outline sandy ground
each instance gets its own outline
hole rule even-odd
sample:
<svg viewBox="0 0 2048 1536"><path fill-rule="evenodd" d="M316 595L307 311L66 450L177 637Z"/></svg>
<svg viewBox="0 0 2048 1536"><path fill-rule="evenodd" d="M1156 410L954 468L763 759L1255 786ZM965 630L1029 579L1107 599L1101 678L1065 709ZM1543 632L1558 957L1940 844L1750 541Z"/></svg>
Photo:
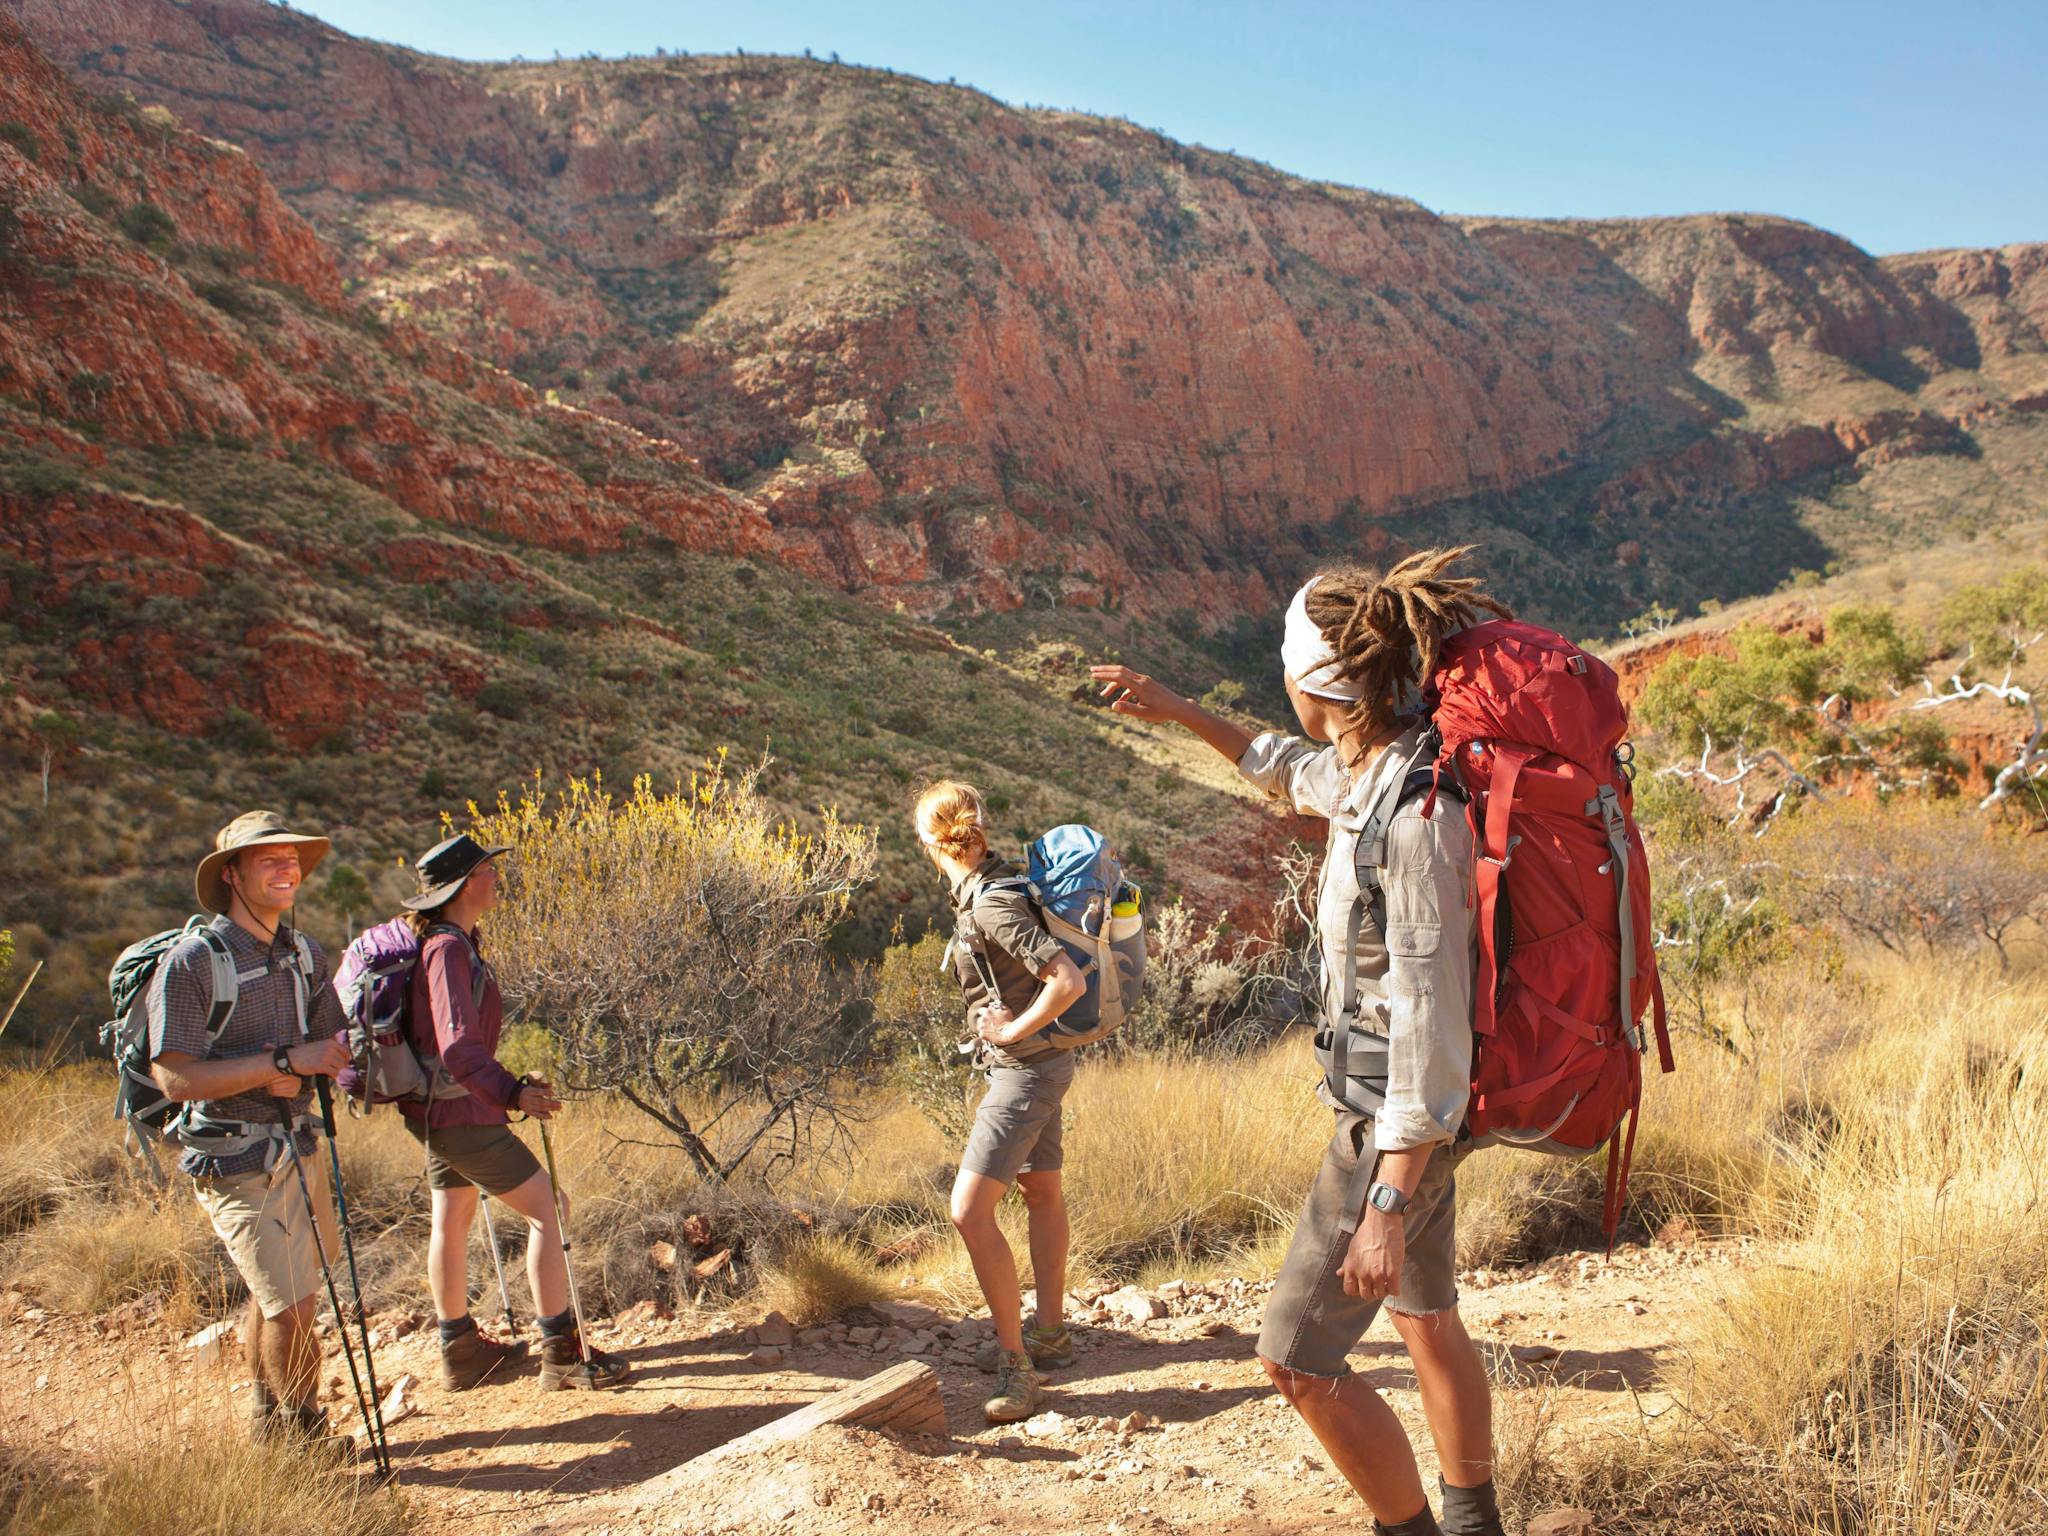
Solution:
<svg viewBox="0 0 2048 1536"><path fill-rule="evenodd" d="M745 1335L635 1309L592 1333L634 1362L633 1380L611 1394L539 1393L531 1364L519 1376L456 1395L439 1386L433 1330L394 1313L376 1319L380 1379L413 1376L418 1411L390 1430L403 1491L428 1536L569 1531L627 1536L645 1533L1037 1532L1041 1533L1288 1532L1363 1524L1363 1511L1327 1467L1310 1434L1270 1390L1252 1355L1265 1284L1234 1281L1160 1287L1167 1315L1141 1323L1080 1297L1077 1363L1050 1376L1049 1417L1027 1426L988 1427L979 1408L990 1382L967 1357L985 1322L949 1317L854 1318L797 1336L778 1364L755 1364ZM1505 1417L1539 1391L1566 1433L1626 1429L1671 1405L1649 1385L1674 1348L1675 1323L1747 1256L1738 1245L1701 1243L1682 1240L1599 1255L1564 1255L1532 1270L1465 1276L1464 1313L1499 1382ZM208 1364L140 1307L89 1322L44 1314L12 1294L0 1300L10 1322L0 1354L16 1387L0 1407L5 1438L20 1449L70 1461L115 1451L127 1436L178 1437L202 1414L244 1411L232 1363ZM951 1439L832 1430L790 1448L690 1468L692 1458L840 1386L909 1356L930 1360L942 1379ZM1383 1319L1353 1359L1410 1424L1435 1482L1412 1373ZM338 1419L355 1415L338 1353L330 1355L327 1396Z"/></svg>

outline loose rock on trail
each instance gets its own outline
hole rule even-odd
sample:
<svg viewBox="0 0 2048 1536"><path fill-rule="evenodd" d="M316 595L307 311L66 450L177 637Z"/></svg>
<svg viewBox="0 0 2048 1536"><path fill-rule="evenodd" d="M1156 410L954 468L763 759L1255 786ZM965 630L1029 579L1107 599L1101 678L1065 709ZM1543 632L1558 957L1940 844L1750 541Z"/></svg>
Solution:
<svg viewBox="0 0 2048 1536"><path fill-rule="evenodd" d="M903 1299L761 1346L760 1319L663 1318L645 1303L591 1329L596 1340L633 1361L634 1377L614 1393L539 1393L531 1369L458 1395L439 1386L434 1332L414 1313L373 1318L381 1381L417 1378L390 1438L401 1481L425 1536L559 1532L637 1536L1020 1531L1040 1533L1309 1532L1363 1515L1307 1431L1271 1390L1252 1352L1269 1282L1241 1279L1099 1289L1072 1298L1078 1360L1050 1377L1046 1410L1025 1425L987 1426L979 1408L992 1380L971 1363L988 1324ZM1462 1284L1465 1319L1489 1360L1506 1417L1526 1393L1548 1393L1551 1417L1571 1434L1627 1431L1670 1405L1650 1381L1672 1349L1679 1315L1746 1255L1741 1245L1698 1242L1556 1258L1529 1270L1467 1273ZM177 1437L206 1413L245 1414L234 1348L212 1361L150 1315L61 1318L12 1293L0 1300L4 1358L23 1387L0 1407L6 1439L26 1454L77 1461L112 1454L132 1435ZM789 1441L699 1458L842 1387L911 1360L937 1372L951 1437L826 1426ZM1389 1328L1377 1323L1353 1361L1407 1422L1435 1484L1413 1376ZM327 1360L323 1397L343 1430L356 1420L341 1359Z"/></svg>

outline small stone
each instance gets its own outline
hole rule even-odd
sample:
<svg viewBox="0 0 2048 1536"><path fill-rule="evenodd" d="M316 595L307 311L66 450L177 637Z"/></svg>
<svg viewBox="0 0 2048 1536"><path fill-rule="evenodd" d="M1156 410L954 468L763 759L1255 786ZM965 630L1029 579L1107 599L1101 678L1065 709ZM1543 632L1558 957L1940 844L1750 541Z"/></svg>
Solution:
<svg viewBox="0 0 2048 1536"><path fill-rule="evenodd" d="M1556 1359L1560 1353L1555 1347L1545 1344L1513 1345L1509 1351L1513 1359L1522 1364L1536 1364Z"/></svg>
<svg viewBox="0 0 2048 1536"><path fill-rule="evenodd" d="M1068 1428L1068 1420L1058 1412L1049 1410L1026 1421L1023 1427L1024 1433L1033 1437L1045 1437L1060 1434Z"/></svg>
<svg viewBox="0 0 2048 1536"><path fill-rule="evenodd" d="M883 1318L886 1323L895 1325L909 1331L927 1330L944 1320L933 1308L918 1303L893 1300L881 1300L869 1304L871 1310Z"/></svg>
<svg viewBox="0 0 2048 1536"><path fill-rule="evenodd" d="M794 1334L788 1319L778 1311L771 1311L753 1331L755 1342L765 1346L788 1346L794 1342Z"/></svg>
<svg viewBox="0 0 2048 1536"><path fill-rule="evenodd" d="M228 1340L234 1335L234 1324L226 1320L209 1325L187 1340L187 1348L194 1352L194 1356L201 1365L211 1366L219 1363L224 1358Z"/></svg>
<svg viewBox="0 0 2048 1536"><path fill-rule="evenodd" d="M1289 1463L1289 1470L1299 1475L1307 1475L1321 1470L1322 1464L1314 1458L1302 1453Z"/></svg>
<svg viewBox="0 0 2048 1536"><path fill-rule="evenodd" d="M920 1333L903 1340L898 1346L899 1352L908 1355L922 1355L931 1348L932 1341L928 1335Z"/></svg>
<svg viewBox="0 0 2048 1536"><path fill-rule="evenodd" d="M872 1326L851 1326L846 1331L846 1342L856 1346L866 1346L874 1343L880 1332L879 1328Z"/></svg>
<svg viewBox="0 0 2048 1536"><path fill-rule="evenodd" d="M654 1416L659 1420L672 1421L680 1420L684 1415L685 1411L681 1405L673 1403L669 1403L657 1410Z"/></svg>
<svg viewBox="0 0 2048 1536"><path fill-rule="evenodd" d="M1624 1309L1629 1315L1636 1316L1645 1315L1648 1309L1644 1304L1632 1301L1624 1304Z"/></svg>
<svg viewBox="0 0 2048 1536"><path fill-rule="evenodd" d="M1531 1520L1527 1527L1528 1536L1593 1536L1597 1529L1595 1518L1591 1512L1581 1508L1569 1507L1540 1515Z"/></svg>
<svg viewBox="0 0 2048 1536"><path fill-rule="evenodd" d="M762 1367L780 1366L784 1361L785 1353L783 1346L763 1344L752 1351L747 1357L748 1363Z"/></svg>
<svg viewBox="0 0 2048 1536"><path fill-rule="evenodd" d="M997 1442L997 1448L1003 1450L1013 1450L1021 1448L1024 1442L1020 1436L1013 1434L1007 1434L1000 1437Z"/></svg>
<svg viewBox="0 0 2048 1536"><path fill-rule="evenodd" d="M1120 1422L1120 1428L1127 1432L1137 1432L1151 1427L1153 1421L1144 1411L1134 1410Z"/></svg>
<svg viewBox="0 0 2048 1536"><path fill-rule="evenodd" d="M1232 1324L1220 1318L1210 1318L1202 1323L1197 1331L1201 1337L1216 1338L1234 1335L1237 1331Z"/></svg>
<svg viewBox="0 0 2048 1536"><path fill-rule="evenodd" d="M1132 1323L1142 1323L1167 1316L1167 1305L1159 1296L1140 1291L1136 1287L1126 1286L1102 1299L1102 1305L1114 1315Z"/></svg>
<svg viewBox="0 0 2048 1536"><path fill-rule="evenodd" d="M815 1327L802 1330L797 1336L797 1342L806 1346L813 1346L829 1342L831 1338L831 1330L823 1327Z"/></svg>

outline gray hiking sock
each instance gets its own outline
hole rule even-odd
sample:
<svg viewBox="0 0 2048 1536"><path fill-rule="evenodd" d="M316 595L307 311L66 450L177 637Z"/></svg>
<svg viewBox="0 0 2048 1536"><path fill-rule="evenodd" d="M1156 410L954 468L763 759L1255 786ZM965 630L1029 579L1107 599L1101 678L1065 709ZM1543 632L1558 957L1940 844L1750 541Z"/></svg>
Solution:
<svg viewBox="0 0 2048 1536"><path fill-rule="evenodd" d="M476 1326L471 1315L466 1313L461 1318L439 1321L438 1328L441 1342L446 1345L474 1330Z"/></svg>
<svg viewBox="0 0 2048 1536"><path fill-rule="evenodd" d="M275 1414L277 1407L275 1396L268 1384L260 1380L251 1383L251 1417L257 1420L266 1420Z"/></svg>
<svg viewBox="0 0 2048 1536"><path fill-rule="evenodd" d="M1374 1530L1378 1536L1445 1536L1426 1501L1424 1506L1416 1515L1395 1524L1387 1524L1374 1519Z"/></svg>
<svg viewBox="0 0 2048 1536"><path fill-rule="evenodd" d="M537 1316L536 1320L539 1330L543 1337L566 1337L576 1332L576 1322L573 1308L554 1315L548 1316Z"/></svg>
<svg viewBox="0 0 2048 1536"><path fill-rule="evenodd" d="M1505 1536L1494 1485L1491 1480L1474 1487L1457 1487L1439 1479L1443 1513L1442 1528L1446 1536Z"/></svg>

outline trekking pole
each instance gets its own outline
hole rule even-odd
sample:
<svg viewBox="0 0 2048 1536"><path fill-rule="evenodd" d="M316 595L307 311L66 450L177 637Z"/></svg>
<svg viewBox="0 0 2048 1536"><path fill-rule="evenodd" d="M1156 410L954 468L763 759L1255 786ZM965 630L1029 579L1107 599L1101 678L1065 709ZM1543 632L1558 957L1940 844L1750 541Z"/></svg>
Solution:
<svg viewBox="0 0 2048 1536"><path fill-rule="evenodd" d="M316 1075L313 1080L328 1146L338 1225L356 1306L356 1318L361 1340L371 1408L365 1417L366 1429L374 1422L373 1441L379 1472L387 1479L392 1477L387 1434L383 1420L381 1397L374 1370L374 1362L335 1137L336 1127L329 1079ZM337 1322L346 1341L346 1321L336 1306ZM330 1273L329 1288L334 1289Z"/></svg>
<svg viewBox="0 0 2048 1536"><path fill-rule="evenodd" d="M490 1206L490 1194L483 1192L480 1202L500 1294L506 1326L510 1335L516 1337L520 1331L511 1311L507 1286Z"/></svg>
<svg viewBox="0 0 2048 1536"><path fill-rule="evenodd" d="M557 1217L558 1232L564 1259L573 1314L576 1322L579 1357L587 1375L592 1374L588 1341L579 1297L574 1277L570 1243L567 1235L559 1185L547 1120L538 1120L551 1189L551 1196Z"/></svg>
<svg viewBox="0 0 2048 1536"><path fill-rule="evenodd" d="M296 1132L286 1111L280 1107L280 1121L284 1128L284 1143L296 1177L313 1231L314 1242L329 1301L337 1322L337 1332L348 1367L359 1410L363 1416L367 1432L372 1423L370 1404L348 1335L346 1320L320 1230L317 1213L296 1144ZM388 1475L378 1441L373 1437L370 1441L373 1461L381 1475Z"/></svg>

